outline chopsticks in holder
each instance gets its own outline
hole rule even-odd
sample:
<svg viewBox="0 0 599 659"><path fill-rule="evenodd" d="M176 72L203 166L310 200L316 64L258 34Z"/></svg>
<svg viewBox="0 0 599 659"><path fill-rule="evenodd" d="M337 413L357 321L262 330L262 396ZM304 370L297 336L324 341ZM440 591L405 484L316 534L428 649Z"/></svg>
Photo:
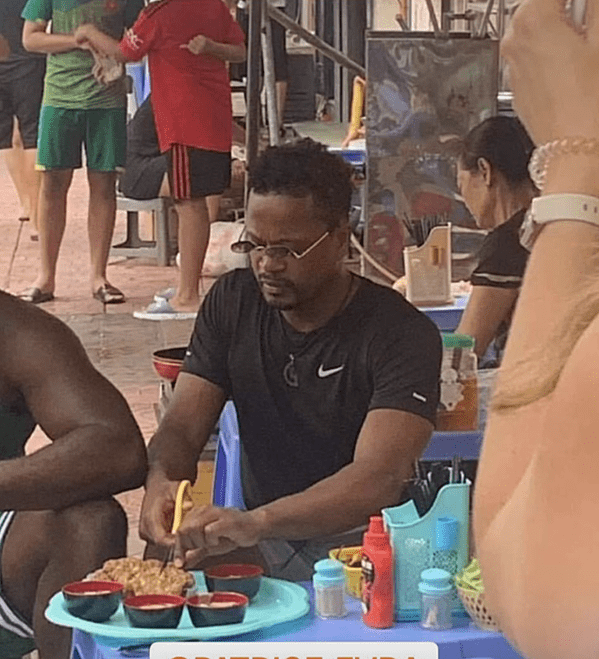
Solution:
<svg viewBox="0 0 599 659"><path fill-rule="evenodd" d="M447 215L428 215L413 219L410 219L408 215L404 213L403 223L412 239L419 248L425 243L433 229L438 226L442 226L448 224L448 219Z"/></svg>
<svg viewBox="0 0 599 659"><path fill-rule="evenodd" d="M406 482L407 490L408 494L413 501L419 515L422 516L432 508L440 489L449 484L466 483L465 473L461 470L461 458L455 455L452 460L451 467L445 466L440 462L436 462L431 465L429 470L425 473L424 466L420 460L414 461L414 470L415 476Z"/></svg>

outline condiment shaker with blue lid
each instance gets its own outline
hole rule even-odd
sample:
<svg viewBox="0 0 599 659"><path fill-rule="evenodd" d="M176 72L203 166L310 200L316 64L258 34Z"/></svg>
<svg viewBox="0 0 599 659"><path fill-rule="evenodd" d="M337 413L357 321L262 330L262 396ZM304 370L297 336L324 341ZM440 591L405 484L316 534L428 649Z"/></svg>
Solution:
<svg viewBox="0 0 599 659"><path fill-rule="evenodd" d="M313 576L313 583L315 594L315 602L316 614L322 618L337 618L344 617L347 613L345 605L345 578L343 570L343 564L339 561L332 559L322 559L314 564L315 573Z"/></svg>
<svg viewBox="0 0 599 659"><path fill-rule="evenodd" d="M421 626L426 629L437 631L445 630L452 627L453 585L451 574L445 570L434 568L422 571L418 589L422 596L421 617Z"/></svg>

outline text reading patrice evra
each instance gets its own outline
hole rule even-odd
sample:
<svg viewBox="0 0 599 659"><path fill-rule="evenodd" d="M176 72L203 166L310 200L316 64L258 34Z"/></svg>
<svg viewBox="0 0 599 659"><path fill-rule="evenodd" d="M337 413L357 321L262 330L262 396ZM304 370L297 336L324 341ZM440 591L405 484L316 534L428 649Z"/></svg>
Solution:
<svg viewBox="0 0 599 659"><path fill-rule="evenodd" d="M427 642L318 642L224 642L220 640L216 642L174 642L154 643L150 649L150 659L439 659L437 644Z"/></svg>

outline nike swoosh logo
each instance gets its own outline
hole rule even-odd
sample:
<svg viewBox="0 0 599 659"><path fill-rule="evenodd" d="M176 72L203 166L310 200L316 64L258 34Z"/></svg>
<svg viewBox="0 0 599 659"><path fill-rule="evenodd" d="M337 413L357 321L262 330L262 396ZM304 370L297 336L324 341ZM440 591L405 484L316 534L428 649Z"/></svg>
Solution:
<svg viewBox="0 0 599 659"><path fill-rule="evenodd" d="M329 369L325 369L323 364L321 364L318 370L318 376L321 378L325 378L340 372L344 369L344 365L335 368Z"/></svg>

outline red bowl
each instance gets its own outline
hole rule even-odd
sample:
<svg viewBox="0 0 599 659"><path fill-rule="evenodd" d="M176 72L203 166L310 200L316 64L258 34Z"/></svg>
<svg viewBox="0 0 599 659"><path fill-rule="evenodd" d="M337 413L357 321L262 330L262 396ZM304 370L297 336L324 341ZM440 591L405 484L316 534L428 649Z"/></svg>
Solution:
<svg viewBox="0 0 599 659"><path fill-rule="evenodd" d="M93 622L105 622L115 613L122 598L123 585L119 583L110 581L93 581L80 581L67 584L61 589L67 611L74 616Z"/></svg>
<svg viewBox="0 0 599 659"><path fill-rule="evenodd" d="M217 592L215 593L195 595L187 599L187 607L193 625L197 627L232 624L237 624L243 621L249 601L248 597L242 594L233 592Z"/></svg>
<svg viewBox="0 0 599 659"><path fill-rule="evenodd" d="M182 367L187 347L178 347L158 350L153 353L152 362L155 370L160 377L171 382L175 382Z"/></svg>
<svg viewBox="0 0 599 659"><path fill-rule="evenodd" d="M208 568L204 571L204 577L208 591L215 592L229 592L240 593L246 596L251 600L256 596L259 590L262 576L264 572L261 566L249 564L222 564L217 566Z"/></svg>
<svg viewBox="0 0 599 659"><path fill-rule="evenodd" d="M184 606L186 601L184 597L172 595L143 595L127 597L123 602L123 606L127 617L132 626L136 627L157 628L176 628L180 621Z"/></svg>

